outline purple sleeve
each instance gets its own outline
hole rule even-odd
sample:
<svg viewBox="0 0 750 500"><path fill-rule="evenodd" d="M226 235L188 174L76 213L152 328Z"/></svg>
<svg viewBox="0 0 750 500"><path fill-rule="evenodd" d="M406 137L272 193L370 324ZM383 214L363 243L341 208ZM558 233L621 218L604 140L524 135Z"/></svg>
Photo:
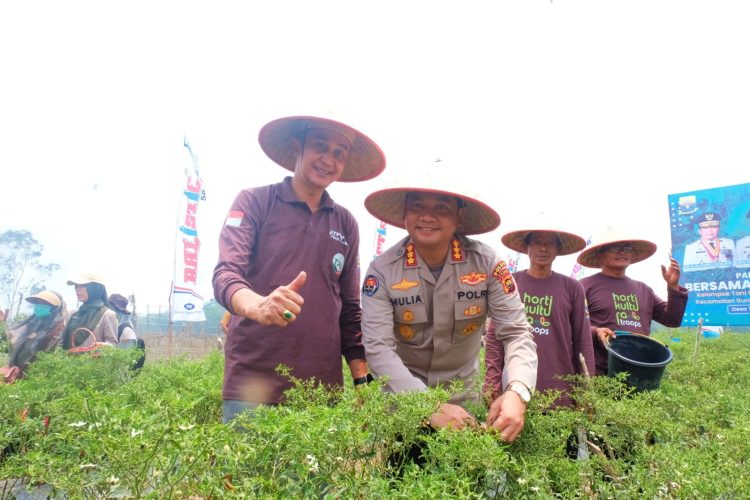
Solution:
<svg viewBox="0 0 750 500"><path fill-rule="evenodd" d="M591 327L586 306L584 287L576 281L572 295L572 313L570 318L572 331L573 343L573 366L576 367L576 373L582 374L583 372L579 358L579 353L583 355L589 374L593 375L595 366L593 342L591 331Z"/></svg>
<svg viewBox="0 0 750 500"><path fill-rule="evenodd" d="M340 283L341 311L339 319L342 353L347 362L356 359L365 359L365 351L362 343L360 293L359 248L359 233L356 221L350 216L348 227L348 239L350 247L349 253L351 257L346 261L340 277Z"/></svg>
<svg viewBox="0 0 750 500"><path fill-rule="evenodd" d="M232 295L239 289L252 287L246 278L259 225L258 220L260 213L258 200L250 190L239 192L230 209L232 224L229 215L220 233L219 242L219 259L214 271L212 281L215 299L230 312L234 313L231 304Z"/></svg>
<svg viewBox="0 0 750 500"><path fill-rule="evenodd" d="M505 355L503 342L497 339L496 334L496 328L494 320L490 320L488 328L484 338L485 342L485 362L486 370L483 388L484 393L491 392L493 401L502 391L502 374L505 362Z"/></svg>
<svg viewBox="0 0 750 500"><path fill-rule="evenodd" d="M657 296L654 297L653 319L665 326L670 327L680 327L688 299L688 294L687 289L680 287L679 292L668 288L668 299L666 302Z"/></svg>

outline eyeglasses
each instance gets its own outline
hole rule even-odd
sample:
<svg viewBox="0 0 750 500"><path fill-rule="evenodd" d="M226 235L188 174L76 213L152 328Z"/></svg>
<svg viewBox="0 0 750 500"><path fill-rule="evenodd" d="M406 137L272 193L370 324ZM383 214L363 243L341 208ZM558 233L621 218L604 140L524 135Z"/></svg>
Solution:
<svg viewBox="0 0 750 500"><path fill-rule="evenodd" d="M604 248L604 252L615 253L624 253L628 254L632 253L634 249L632 245L615 245Z"/></svg>

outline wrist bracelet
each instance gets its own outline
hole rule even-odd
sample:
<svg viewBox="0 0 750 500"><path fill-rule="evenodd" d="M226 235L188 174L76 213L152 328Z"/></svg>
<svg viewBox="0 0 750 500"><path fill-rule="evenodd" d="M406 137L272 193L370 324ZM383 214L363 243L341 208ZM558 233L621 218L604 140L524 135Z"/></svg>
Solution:
<svg viewBox="0 0 750 500"><path fill-rule="evenodd" d="M369 373L365 376L364 376L353 379L353 383L355 386L363 384L372 382L374 380L373 376Z"/></svg>

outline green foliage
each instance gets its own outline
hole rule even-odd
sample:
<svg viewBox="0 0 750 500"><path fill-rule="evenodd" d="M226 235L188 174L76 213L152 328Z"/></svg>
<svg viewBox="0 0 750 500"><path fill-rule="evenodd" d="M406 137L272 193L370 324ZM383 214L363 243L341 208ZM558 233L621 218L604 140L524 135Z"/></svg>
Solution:
<svg viewBox="0 0 750 500"><path fill-rule="evenodd" d="M44 246L37 241L28 230L8 230L0 235L0 296L10 312L12 317L20 299L19 295L34 294L44 290L43 281L61 268L57 263L42 264L39 260L43 253Z"/></svg>
<svg viewBox="0 0 750 500"><path fill-rule="evenodd" d="M550 398L536 397L530 406L523 435L512 445L499 442L495 434L478 430L428 432L422 423L449 395L443 390L394 396L383 392L377 383L353 389L349 380L344 390L334 394L322 387L300 382L289 394L286 406L260 408L251 416L241 416L230 426L220 424L223 359L218 352L199 362L182 360L149 364L138 375L129 369L134 351L105 348L100 357L72 356L58 352L42 355L22 382L0 388L0 478L26 478L30 484L46 483L54 496L77 498L123 496L162 498L210 497L267 498L474 498L491 497L592 498L732 498L746 496L750 488L750 401L746 396L750 381L750 369L744 359L750 345L750 335L725 334L719 339L704 342L694 358L692 342L670 343L675 355L657 392L632 394L619 380L599 376L578 395L582 410L546 410ZM574 460L578 430L592 443L589 460ZM406 450L421 446L423 464L404 459Z"/></svg>

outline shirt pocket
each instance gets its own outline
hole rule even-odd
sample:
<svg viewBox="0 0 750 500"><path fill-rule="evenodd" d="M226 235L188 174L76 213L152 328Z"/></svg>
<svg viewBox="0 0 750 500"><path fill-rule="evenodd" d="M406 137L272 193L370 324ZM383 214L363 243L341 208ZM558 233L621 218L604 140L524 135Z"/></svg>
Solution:
<svg viewBox="0 0 750 500"><path fill-rule="evenodd" d="M452 343L455 344L465 342L481 334L482 329L485 323L487 314L487 302L484 300L475 300L471 301L461 301L454 303L454 328L452 334Z"/></svg>
<svg viewBox="0 0 750 500"><path fill-rule="evenodd" d="M423 342L427 323L427 311L426 304L416 304L405 306L396 306L394 309L394 333L397 343L412 344L420 344Z"/></svg>

